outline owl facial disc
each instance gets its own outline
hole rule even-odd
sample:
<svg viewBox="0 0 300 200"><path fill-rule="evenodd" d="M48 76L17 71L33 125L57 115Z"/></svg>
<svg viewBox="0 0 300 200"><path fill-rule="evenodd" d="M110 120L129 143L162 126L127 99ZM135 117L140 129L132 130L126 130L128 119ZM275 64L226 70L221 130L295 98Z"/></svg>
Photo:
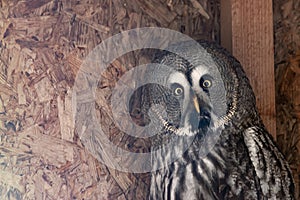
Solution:
<svg viewBox="0 0 300 200"><path fill-rule="evenodd" d="M205 131L209 125L211 120L211 115L209 109L208 98L203 95L203 92L199 86L200 79L203 75L207 73L205 66L199 66L192 70L185 73L180 72L180 71L170 74L168 81L172 93L175 97L180 103L180 108L174 108L176 109L180 109L181 113L181 120L180 124L176 130L174 134L181 135L186 135L191 136L201 132ZM167 130L174 130L174 127L170 128L171 124L165 119L164 125ZM209 87L211 83L206 80L206 86Z"/></svg>

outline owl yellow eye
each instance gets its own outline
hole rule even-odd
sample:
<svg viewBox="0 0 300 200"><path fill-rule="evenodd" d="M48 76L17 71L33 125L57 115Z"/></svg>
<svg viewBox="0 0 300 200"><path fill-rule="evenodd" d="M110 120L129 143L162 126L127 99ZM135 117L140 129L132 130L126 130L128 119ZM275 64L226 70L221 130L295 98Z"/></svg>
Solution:
<svg viewBox="0 0 300 200"><path fill-rule="evenodd" d="M202 76L199 82L200 87L204 89L205 90L211 87L212 85L212 80L213 80L211 76L209 75L206 75Z"/></svg>
<svg viewBox="0 0 300 200"><path fill-rule="evenodd" d="M210 88L212 84L213 83L209 80L204 80L202 84L203 87L206 88Z"/></svg>
<svg viewBox="0 0 300 200"><path fill-rule="evenodd" d="M174 94L178 96L179 96L183 94L183 89L181 87L177 87L176 89L175 87Z"/></svg>
<svg viewBox="0 0 300 200"><path fill-rule="evenodd" d="M182 98L184 95L184 90L183 86L177 83L172 83L170 87L171 91L172 89L172 94L174 95Z"/></svg>

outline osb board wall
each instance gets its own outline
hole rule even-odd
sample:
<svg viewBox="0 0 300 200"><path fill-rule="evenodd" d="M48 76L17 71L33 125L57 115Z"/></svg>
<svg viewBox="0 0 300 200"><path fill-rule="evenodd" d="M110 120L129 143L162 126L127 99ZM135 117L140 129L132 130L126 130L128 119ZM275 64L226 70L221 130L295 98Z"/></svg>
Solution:
<svg viewBox="0 0 300 200"><path fill-rule="evenodd" d="M277 117L277 140L280 146L291 165L296 183L298 200L300 197L300 141L299 143L300 137L300 11L300 0L274 0L274 20L275 42L275 63L276 85Z"/></svg>
<svg viewBox="0 0 300 200"><path fill-rule="evenodd" d="M148 1L138 0L70 0L28 0L24 1L14 0L0 0L0 136L0 199L145 199L148 191L147 187L149 179L148 174L132 174L119 172L108 168L100 163L85 149L76 132L72 114L72 89L75 77L83 60L94 47L105 39L121 31L139 27L156 26L170 28L189 35L196 39L202 38L219 41L218 2L210 0L191 0L187 1L179 0L152 0ZM101 83L102 93L108 96L116 80L127 70L140 63L146 62L149 57L133 52L123 56L112 64L106 74L107 80ZM117 143L126 143L128 138L118 134L118 130L111 128L110 137ZM105 107L100 114L103 120L109 115L110 111ZM105 125L110 126L112 122L108 121Z"/></svg>

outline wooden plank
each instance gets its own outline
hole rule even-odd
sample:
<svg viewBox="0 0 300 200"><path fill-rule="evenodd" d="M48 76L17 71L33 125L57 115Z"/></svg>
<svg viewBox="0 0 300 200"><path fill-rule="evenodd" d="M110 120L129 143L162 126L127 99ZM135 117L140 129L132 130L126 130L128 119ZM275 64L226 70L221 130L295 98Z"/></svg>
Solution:
<svg viewBox="0 0 300 200"><path fill-rule="evenodd" d="M229 26L228 23L222 25L223 29L223 34L231 31L226 30L226 26L227 26L231 27L232 39L232 53L242 64L249 78L254 91L256 95L257 106L265 125L272 135L276 137L275 89L274 66L273 33L273 23L272 0L257 1L243 0L231 0L231 12L228 12L232 19L231 25ZM228 9L228 1L226 5L225 0L222 0L223 8ZM229 36L225 35L222 43L226 43L224 39Z"/></svg>

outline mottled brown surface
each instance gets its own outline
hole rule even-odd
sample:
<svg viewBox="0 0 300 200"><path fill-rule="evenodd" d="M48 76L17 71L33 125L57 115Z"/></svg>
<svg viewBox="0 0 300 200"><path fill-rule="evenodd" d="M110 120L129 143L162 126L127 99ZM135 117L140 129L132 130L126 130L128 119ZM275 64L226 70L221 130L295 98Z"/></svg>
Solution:
<svg viewBox="0 0 300 200"><path fill-rule="evenodd" d="M148 1L136 0L84 0L80 1L58 0L28 0L24 1L10 0L1 0L0 5L0 181L0 199L145 199L147 195L149 178L148 174L132 174L120 172L108 168L92 156L83 145L76 130L72 113L72 98L74 81L81 64L90 51L103 40L124 30L140 27L156 26L170 28L187 34L196 39L200 38L219 41L218 5L215 1L207 0L192 0L188 1L176 0L171 1L155 0ZM136 141L120 132L112 123L111 116L111 110L107 104L116 81L128 70L139 64L148 62L148 56L137 51L129 53L116 60L105 73L97 91L97 106L100 123L109 131L108 136L114 144L135 151L140 151L140 147L147 146L144 140Z"/></svg>
<svg viewBox="0 0 300 200"><path fill-rule="evenodd" d="M300 141L300 92L300 11L300 0L273 0L274 20L275 42L275 56L276 96L277 128L277 141L289 162L294 173L294 177L296 182L297 196L300 200Z"/></svg>

